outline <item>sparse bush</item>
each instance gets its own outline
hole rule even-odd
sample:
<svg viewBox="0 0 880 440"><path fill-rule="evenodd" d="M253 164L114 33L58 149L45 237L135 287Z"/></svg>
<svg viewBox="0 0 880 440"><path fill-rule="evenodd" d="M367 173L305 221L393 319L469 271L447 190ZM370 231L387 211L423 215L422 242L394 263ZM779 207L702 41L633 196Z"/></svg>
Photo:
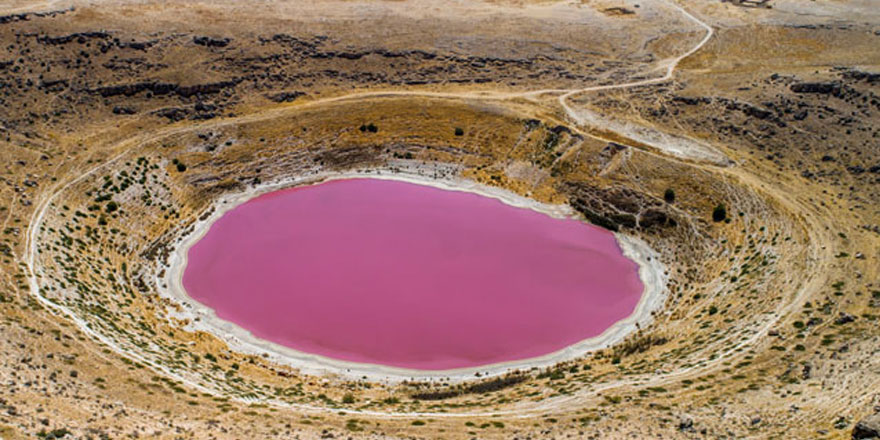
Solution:
<svg viewBox="0 0 880 440"><path fill-rule="evenodd" d="M556 132L550 131L545 138L543 142L543 148L547 151L555 149L558 145L560 141L560 135Z"/></svg>
<svg viewBox="0 0 880 440"><path fill-rule="evenodd" d="M39 438L49 440L56 439L60 439L65 437L70 434L70 431L65 428L58 428L60 429L55 429L49 432L44 431L46 430L41 430L37 435Z"/></svg>
<svg viewBox="0 0 880 440"><path fill-rule="evenodd" d="M362 431L363 429L358 423L360 422L359 421L355 419L351 419L346 422L346 428L347 430L356 432L358 431Z"/></svg>
<svg viewBox="0 0 880 440"><path fill-rule="evenodd" d="M351 393L347 393L343 396L342 401L342 403L347 404L351 404L355 403L355 399L353 395Z"/></svg>
<svg viewBox="0 0 880 440"><path fill-rule="evenodd" d="M647 351L652 347L662 345L668 343L668 338L664 336L649 335L639 338L627 340L615 346L613 352L614 350L615 357L625 357L637 353L641 353ZM585 365L584 370L589 369L589 365Z"/></svg>
<svg viewBox="0 0 880 440"><path fill-rule="evenodd" d="M613 404L617 404L621 402L622 398L619 396L603 396L607 402Z"/></svg>
<svg viewBox="0 0 880 440"><path fill-rule="evenodd" d="M712 217L713 221L718 222L724 221L727 217L727 213L726 208L724 204L718 204L714 209L712 213Z"/></svg>
<svg viewBox="0 0 880 440"><path fill-rule="evenodd" d="M456 386L451 389L440 391L430 391L414 394L410 397L417 400L441 400L458 397L469 394L482 394L496 391L521 383L528 379L527 375L514 372L501 377L486 380L481 382L466 386ZM551 377L552 370L548 370L538 376L538 378L544 378ZM385 403L398 403L396 398L385 399ZM560 373L564 378L564 371ZM393 402L388 401L393 400Z"/></svg>

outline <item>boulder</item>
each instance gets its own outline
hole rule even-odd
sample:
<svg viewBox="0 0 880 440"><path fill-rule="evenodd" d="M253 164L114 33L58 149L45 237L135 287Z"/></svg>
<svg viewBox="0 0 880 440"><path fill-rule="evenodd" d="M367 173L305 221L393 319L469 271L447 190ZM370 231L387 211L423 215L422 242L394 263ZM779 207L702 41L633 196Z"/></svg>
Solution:
<svg viewBox="0 0 880 440"><path fill-rule="evenodd" d="M198 45L209 47L226 47L230 43L231 39L227 38L215 38L204 36L196 36L193 38L193 42Z"/></svg>
<svg viewBox="0 0 880 440"><path fill-rule="evenodd" d="M833 82L827 82L823 83L817 82L804 82L802 83L797 83L790 86L791 91L797 93L831 94L832 93L840 90L840 84Z"/></svg>
<svg viewBox="0 0 880 440"><path fill-rule="evenodd" d="M836 324L841 325L849 323L855 321L856 317L850 314L841 312L839 316L835 321Z"/></svg>
<svg viewBox="0 0 880 440"><path fill-rule="evenodd" d="M693 419L689 415L684 415L679 418L678 430L682 432L695 432Z"/></svg>
<svg viewBox="0 0 880 440"><path fill-rule="evenodd" d="M859 421L852 430L852 439L880 439L880 411Z"/></svg>
<svg viewBox="0 0 880 440"><path fill-rule="evenodd" d="M298 98L305 95L305 93L300 91L294 91L290 92L284 92L268 95L267 98L273 101L278 103L287 102L292 102Z"/></svg>

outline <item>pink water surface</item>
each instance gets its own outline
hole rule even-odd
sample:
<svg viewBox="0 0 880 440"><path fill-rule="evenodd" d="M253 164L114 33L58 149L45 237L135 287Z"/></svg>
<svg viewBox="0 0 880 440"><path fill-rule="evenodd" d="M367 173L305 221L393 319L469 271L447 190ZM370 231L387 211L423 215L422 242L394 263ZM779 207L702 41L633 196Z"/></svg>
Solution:
<svg viewBox="0 0 880 440"><path fill-rule="evenodd" d="M225 213L190 250L182 282L190 296L214 310L220 318L235 323L260 338L301 351L342 360L424 370L438 370L476 366L541 356L602 333L608 326L632 313L643 291L636 264L623 256L614 236L607 231L575 220L559 220L530 210L511 207L493 198L396 181L372 179L352 179L282 190L257 197Z"/></svg>

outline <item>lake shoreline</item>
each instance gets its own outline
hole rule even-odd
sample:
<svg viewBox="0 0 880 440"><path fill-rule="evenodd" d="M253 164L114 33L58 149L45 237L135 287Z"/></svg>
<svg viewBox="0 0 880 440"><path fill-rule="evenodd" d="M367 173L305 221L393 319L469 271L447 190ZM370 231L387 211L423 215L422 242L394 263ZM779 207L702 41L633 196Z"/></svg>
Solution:
<svg viewBox="0 0 880 440"><path fill-rule="evenodd" d="M618 233L614 234L623 255L637 264L639 276L644 289L633 313L611 325L600 335L583 340L557 351L536 357L480 366L445 370L420 370L338 360L303 352L253 336L250 332L231 322L218 318L212 309L191 298L183 287L182 278L187 263L187 250L205 235L213 222L230 210L249 200L264 194L286 188L311 185L329 181L362 178L393 180L422 185L452 191L462 191L496 199L510 206L533 210L555 218L577 218L576 212L569 206L545 204L503 189L484 185L458 177L448 178L431 177L413 172L384 169L340 172L319 172L315 174L261 185L236 194L221 197L214 204L213 213L195 222L191 232L177 241L166 268L164 277L156 281L161 295L180 305L182 312L174 313L173 318L189 320L188 330L210 332L228 344L231 350L262 356L271 361L299 370L304 374L333 375L354 379L366 378L374 381L395 382L406 380L442 380L456 382L482 377L498 376L512 371L548 367L557 363L577 358L620 341L639 327L644 327L650 323L652 312L661 308L666 296L666 276L657 254L642 239Z"/></svg>

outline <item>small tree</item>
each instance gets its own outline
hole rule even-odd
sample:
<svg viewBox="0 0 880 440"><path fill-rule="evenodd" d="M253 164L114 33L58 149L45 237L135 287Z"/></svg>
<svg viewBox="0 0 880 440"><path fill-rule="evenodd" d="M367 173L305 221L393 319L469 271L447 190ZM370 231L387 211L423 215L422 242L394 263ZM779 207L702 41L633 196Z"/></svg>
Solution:
<svg viewBox="0 0 880 440"><path fill-rule="evenodd" d="M462 128L458 127L456 127L455 130L455 136L461 136L464 134L464 130Z"/></svg>
<svg viewBox="0 0 880 440"><path fill-rule="evenodd" d="M712 213L712 217L713 221L718 222L724 221L727 217L726 208L724 204L718 204L714 209Z"/></svg>
<svg viewBox="0 0 880 440"><path fill-rule="evenodd" d="M668 203L673 203L675 200L675 193L673 189L671 188L667 188L664 194L664 200Z"/></svg>

